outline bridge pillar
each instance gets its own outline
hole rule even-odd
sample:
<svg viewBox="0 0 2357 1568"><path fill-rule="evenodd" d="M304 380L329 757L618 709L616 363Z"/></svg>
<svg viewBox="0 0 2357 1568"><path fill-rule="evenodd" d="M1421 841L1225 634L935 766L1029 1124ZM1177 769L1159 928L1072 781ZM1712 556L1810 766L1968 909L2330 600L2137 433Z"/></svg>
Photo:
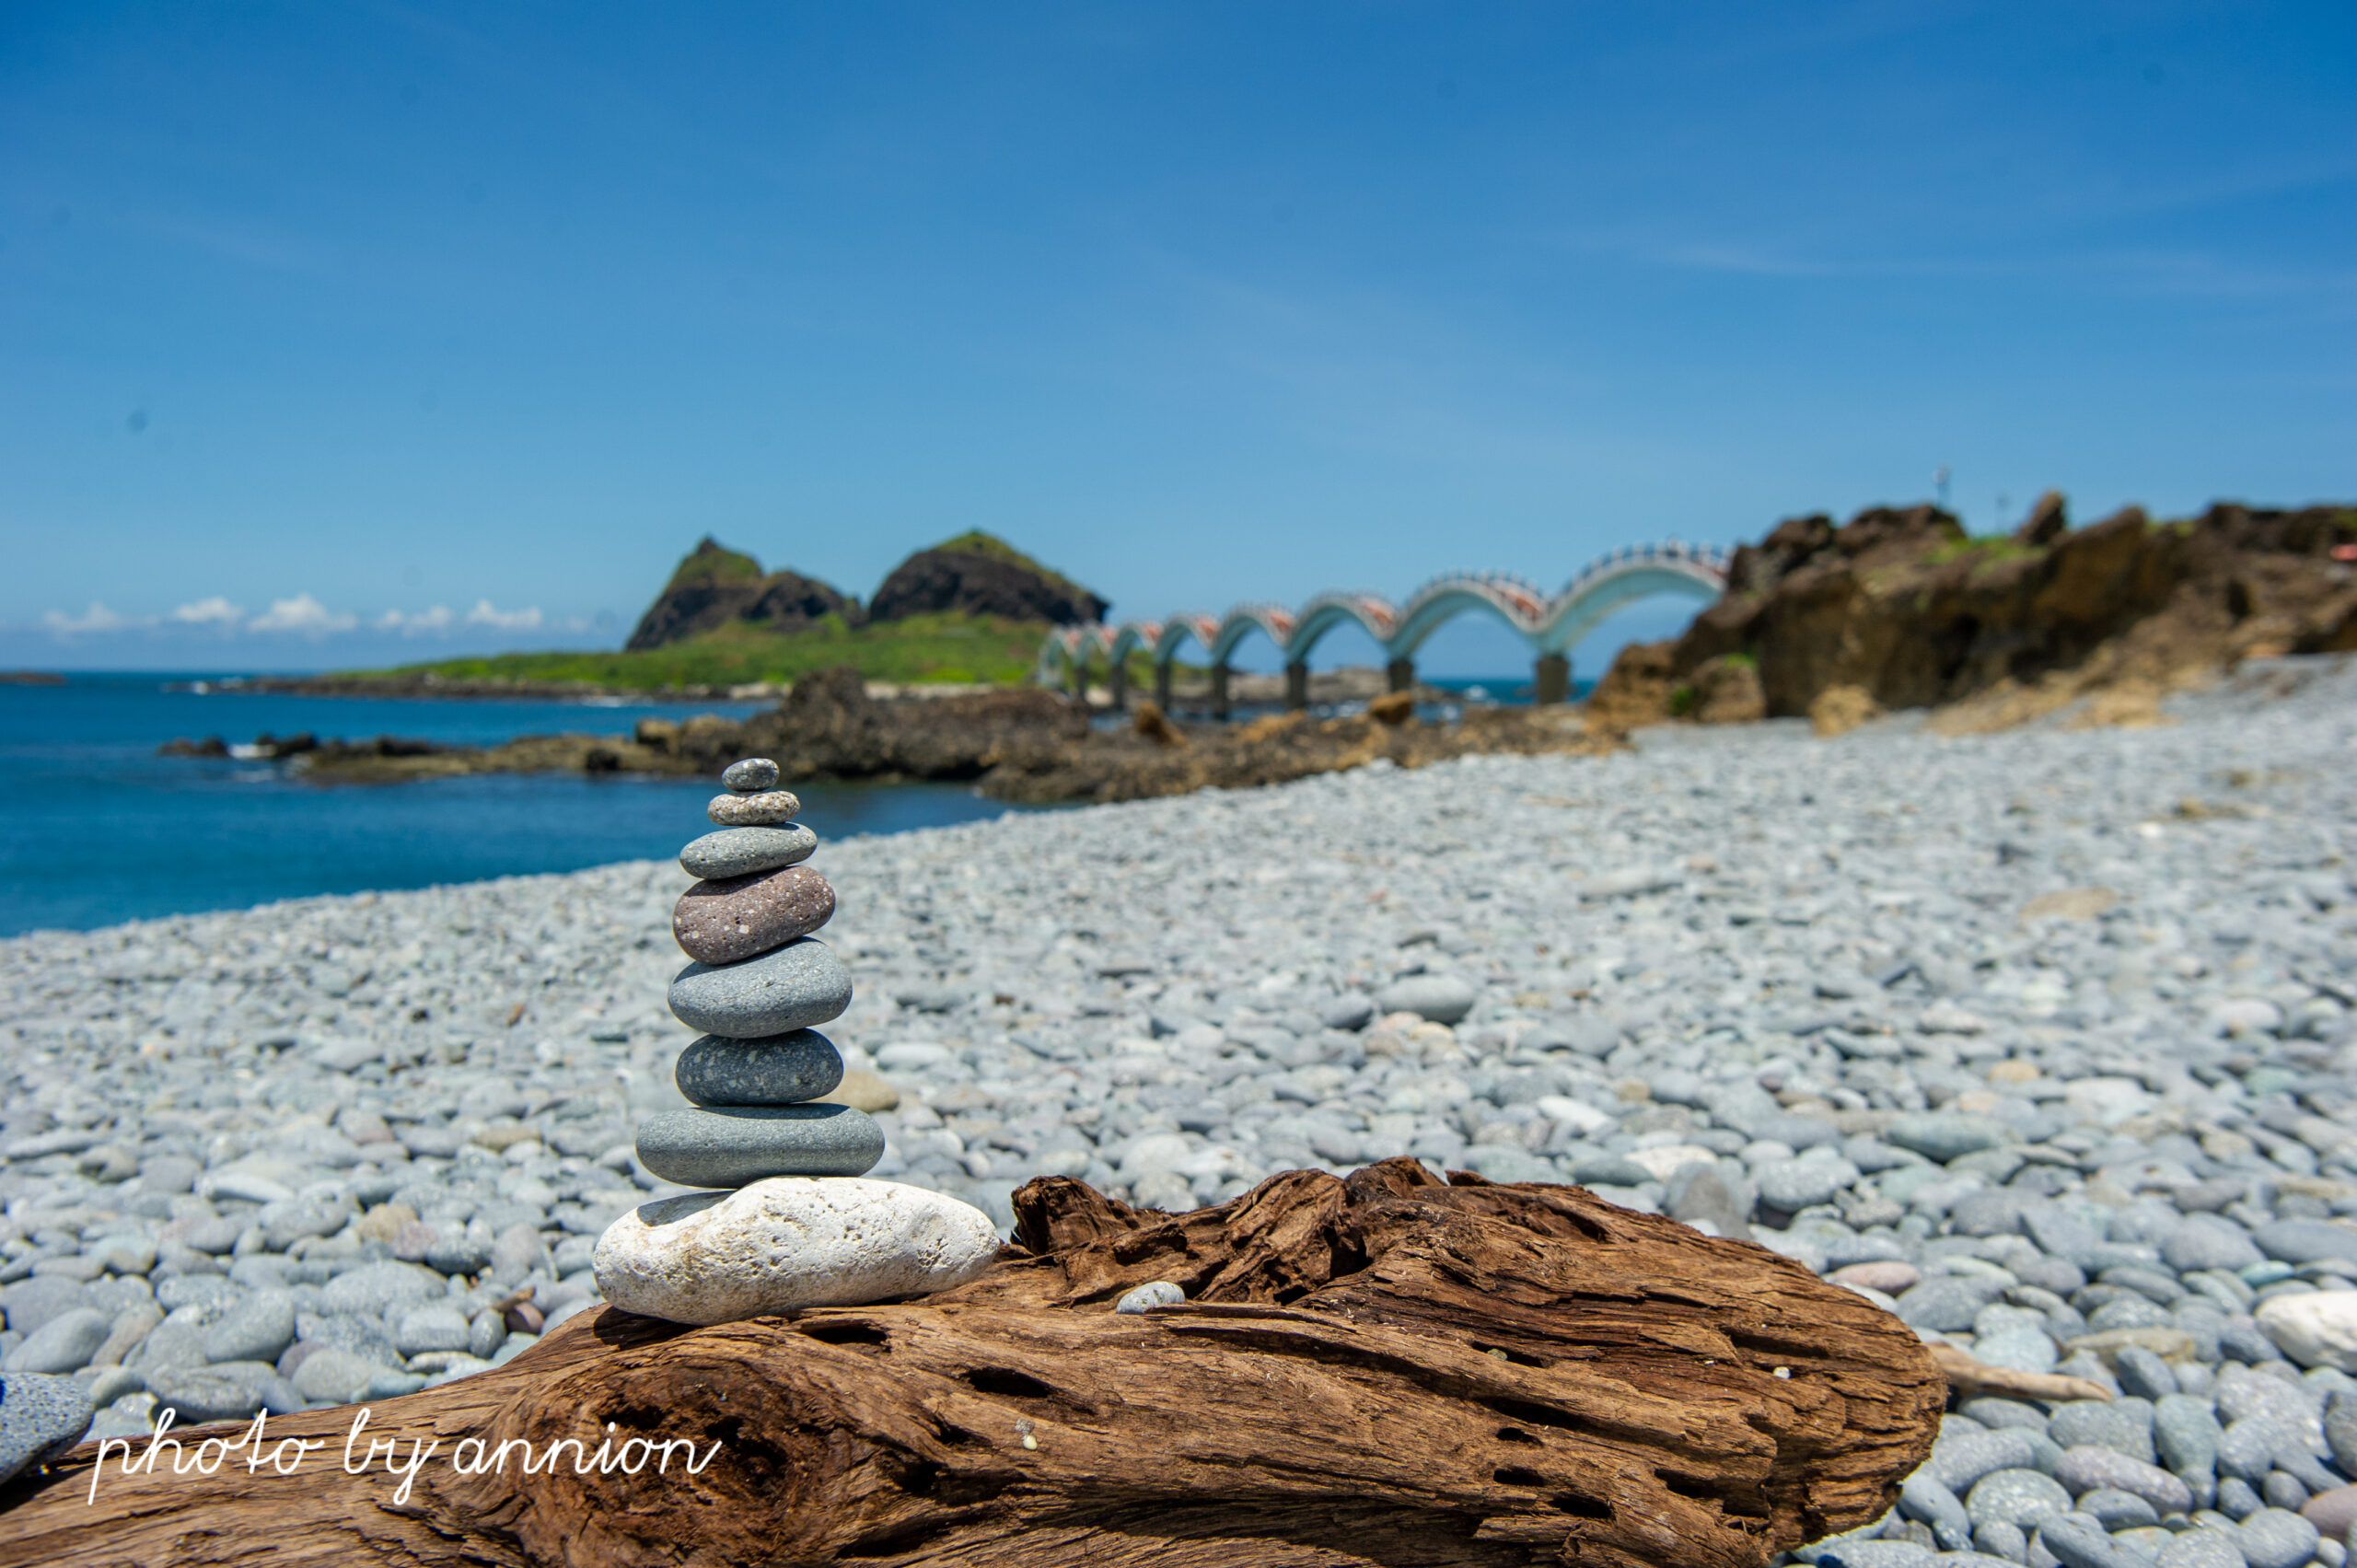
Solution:
<svg viewBox="0 0 2357 1568"><path fill-rule="evenodd" d="M1536 661L1534 702L1540 705L1562 704L1569 700L1571 690L1571 668L1568 655L1560 653L1541 655Z"/></svg>
<svg viewBox="0 0 2357 1568"><path fill-rule="evenodd" d="M1415 667L1411 657L1391 659L1387 666L1387 690L1391 692L1411 691L1415 684Z"/></svg>
<svg viewBox="0 0 2357 1568"><path fill-rule="evenodd" d="M1210 670L1212 716L1217 721L1225 721L1229 716L1230 710L1229 689L1229 667L1224 662L1214 662Z"/></svg>
<svg viewBox="0 0 2357 1568"><path fill-rule="evenodd" d="M1154 668L1155 702L1167 716L1170 710L1174 659L1166 659L1155 663Z"/></svg>
<svg viewBox="0 0 2357 1568"><path fill-rule="evenodd" d="M1127 705L1128 663L1126 656L1109 658L1108 682L1110 708L1117 713L1124 711Z"/></svg>
<svg viewBox="0 0 2357 1568"><path fill-rule="evenodd" d="M1297 712L1306 710L1308 704L1308 668L1305 662L1292 662L1285 666L1285 706L1288 711Z"/></svg>

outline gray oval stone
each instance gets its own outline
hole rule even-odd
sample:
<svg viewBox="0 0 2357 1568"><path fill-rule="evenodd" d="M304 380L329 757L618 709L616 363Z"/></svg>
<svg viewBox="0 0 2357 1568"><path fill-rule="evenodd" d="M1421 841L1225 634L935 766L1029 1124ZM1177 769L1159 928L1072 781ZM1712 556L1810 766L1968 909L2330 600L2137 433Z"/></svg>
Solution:
<svg viewBox="0 0 2357 1568"><path fill-rule="evenodd" d="M2070 1510L2071 1496L2058 1481L2038 1471L2022 1468L1994 1470L1975 1483L1967 1500L1968 1512L1976 1526L1998 1520L2029 1529Z"/></svg>
<svg viewBox="0 0 2357 1568"><path fill-rule="evenodd" d="M203 1345L207 1362L276 1362L296 1339L296 1303L292 1293L264 1289L229 1307L205 1331Z"/></svg>
<svg viewBox="0 0 2357 1568"><path fill-rule="evenodd" d="M687 873L701 879L714 880L783 868L804 861L816 850L817 835L806 826L795 823L777 827L749 827L726 829L702 835L688 843L679 853L679 865Z"/></svg>
<svg viewBox="0 0 2357 1568"><path fill-rule="evenodd" d="M1959 1495L1968 1494L1974 1485L1985 1476L2002 1469L2033 1468L2035 1450L2028 1433L2017 1427L1996 1432L1966 1433L1939 1439L1924 1469L1942 1483Z"/></svg>
<svg viewBox="0 0 2357 1568"><path fill-rule="evenodd" d="M2314 1556L2321 1537L2315 1525L2299 1515L2279 1508L2265 1508L2242 1521L2236 1533L2247 1568L2303 1568Z"/></svg>
<svg viewBox="0 0 2357 1568"><path fill-rule="evenodd" d="M1385 1013L1411 1012L1431 1022L1452 1025L1469 1016L1479 997L1473 987L1459 977L1444 974L1417 974L1399 979L1377 993L1376 1004Z"/></svg>
<svg viewBox="0 0 2357 1568"><path fill-rule="evenodd" d="M782 1176L860 1176L883 1156L883 1132L869 1116L843 1105L819 1103L776 1106L700 1107L656 1113L640 1124L636 1148L642 1163L657 1177L687 1186L709 1189L739 1187L757 1180Z"/></svg>
<svg viewBox="0 0 2357 1568"><path fill-rule="evenodd" d="M6 1368L10 1373L66 1374L84 1368L110 1332L111 1319L106 1313L82 1307L51 1318L17 1346L6 1357Z"/></svg>
<svg viewBox="0 0 2357 1568"><path fill-rule="evenodd" d="M0 1483L4 1483L29 1467L63 1455L80 1440L91 1423L94 1409L80 1385L71 1377L13 1372L0 1377Z"/></svg>
<svg viewBox="0 0 2357 1568"><path fill-rule="evenodd" d="M2192 1504L2190 1491L2180 1478L2165 1470L2105 1446L2081 1445L2068 1449L2055 1469L2055 1479L2076 1494L2108 1490L2125 1493L2142 1499L2160 1514L2190 1512Z"/></svg>
<svg viewBox="0 0 2357 1568"><path fill-rule="evenodd" d="M2208 1470L2214 1465L2223 1431L2207 1399L2177 1393L2155 1400L2153 1435L2161 1458L2173 1470L2182 1472L2190 1469Z"/></svg>
<svg viewBox="0 0 2357 1568"><path fill-rule="evenodd" d="M706 1034L684 1049L675 1066L675 1083L692 1104L702 1106L787 1105L819 1099L839 1086L845 1070L840 1054L827 1038L812 1029L801 1029L767 1040L738 1040Z"/></svg>
<svg viewBox="0 0 2357 1568"><path fill-rule="evenodd" d="M821 1024L841 1016L850 1004L853 988L848 972L825 943L807 936L764 955L723 967L693 962L679 972L668 990L669 1008L681 1022L716 1036L740 1040L763 1039Z"/></svg>
<svg viewBox="0 0 2357 1568"><path fill-rule="evenodd" d="M771 789L778 781L781 772L775 761L763 758L747 758L730 764L722 774L723 784L732 792L752 794Z"/></svg>
<svg viewBox="0 0 2357 1568"><path fill-rule="evenodd" d="M2138 1568L2138 1560L2126 1551L2113 1546L2100 1524L2084 1516L2073 1516L2050 1519L2039 1527L2038 1539L2064 1568Z"/></svg>
<svg viewBox="0 0 2357 1568"><path fill-rule="evenodd" d="M277 1375L274 1366L259 1363L232 1362L199 1368L178 1369L149 1374L148 1388L160 1407L168 1406L178 1411L178 1423L184 1426L219 1421L245 1420L264 1408L274 1413L290 1413L304 1407L304 1398L295 1387Z"/></svg>

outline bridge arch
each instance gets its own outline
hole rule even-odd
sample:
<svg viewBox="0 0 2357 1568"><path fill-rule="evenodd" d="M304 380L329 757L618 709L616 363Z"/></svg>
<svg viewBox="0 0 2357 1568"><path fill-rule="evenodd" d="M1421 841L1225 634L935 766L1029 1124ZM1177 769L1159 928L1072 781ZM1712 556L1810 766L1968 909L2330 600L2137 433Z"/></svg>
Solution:
<svg viewBox="0 0 2357 1568"><path fill-rule="evenodd" d="M1664 594L1706 601L1717 599L1724 589L1724 568L1722 562L1674 542L1653 551L1608 556L1576 575L1555 598L1535 630L1534 643L1542 654L1566 654L1614 610L1637 600Z"/></svg>
<svg viewBox="0 0 2357 1568"><path fill-rule="evenodd" d="M1411 659L1425 640L1447 621L1468 611L1490 614L1527 642L1549 606L1547 596L1523 580L1501 575L1454 575L1438 578L1418 589L1399 612L1397 628L1386 649L1393 659Z"/></svg>

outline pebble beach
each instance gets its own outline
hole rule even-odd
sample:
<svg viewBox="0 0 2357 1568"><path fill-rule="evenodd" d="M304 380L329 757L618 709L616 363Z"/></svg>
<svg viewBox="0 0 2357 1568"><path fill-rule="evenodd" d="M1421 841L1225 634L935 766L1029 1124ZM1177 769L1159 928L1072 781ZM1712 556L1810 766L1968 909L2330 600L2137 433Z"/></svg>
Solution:
<svg viewBox="0 0 2357 1568"><path fill-rule="evenodd" d="M1009 1226L1009 1194L1036 1175L1071 1175L1138 1205L1178 1210L1228 1199L1275 1171L1411 1156L1503 1181L1563 1181L1786 1253L1989 1366L2085 1378L2108 1398L1966 1400L1889 1519L1801 1556L1861 1568L1984 1562L2088 1568L2346 1568L2357 1473L2357 663L2272 660L2167 703L2168 724L1940 736L1909 714L1820 740L1801 722L1649 730L1610 757L1471 757L1406 772L1383 763L1288 784L830 842L811 857L837 897L824 935L856 989L828 1031L886 1142L871 1177L955 1195ZM99 1411L95 1434L142 1434L168 1405L180 1423L396 1395L499 1364L598 1299L590 1249L610 1221L673 1187L637 1160L637 1124L683 1105L670 1066L695 1034L667 1010L679 865L639 861L577 873L283 903L0 941L0 1356L8 1371L72 1376ZM0 1466L43 1445L0 1419Z"/></svg>

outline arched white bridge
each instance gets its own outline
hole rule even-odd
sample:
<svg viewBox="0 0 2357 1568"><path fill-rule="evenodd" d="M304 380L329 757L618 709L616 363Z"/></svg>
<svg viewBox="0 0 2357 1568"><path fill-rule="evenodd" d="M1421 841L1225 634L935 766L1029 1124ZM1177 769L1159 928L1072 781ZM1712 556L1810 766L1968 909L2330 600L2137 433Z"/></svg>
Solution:
<svg viewBox="0 0 2357 1568"><path fill-rule="evenodd" d="M1724 550L1674 540L1619 549L1587 565L1553 596L1519 578L1501 574L1452 574L1433 579L1398 605L1371 591L1321 592L1297 611L1267 602L1241 604L1218 616L1179 613L1163 620L1060 627L1043 642L1035 676L1040 685L1085 691L1091 666L1102 660L1115 705L1125 701L1129 655L1143 648L1152 657L1156 700L1168 706L1173 662L1190 640L1211 662L1213 711L1225 715L1230 662L1237 646L1258 633L1284 656L1288 708L1306 707L1309 653L1326 633L1347 622L1358 624L1385 652L1390 691L1412 688L1416 651L1438 628L1463 612L1488 613L1530 644L1534 651L1536 700L1543 704L1567 701L1571 687L1569 651L1607 615L1631 601L1663 594L1713 601L1724 592L1729 556Z"/></svg>

